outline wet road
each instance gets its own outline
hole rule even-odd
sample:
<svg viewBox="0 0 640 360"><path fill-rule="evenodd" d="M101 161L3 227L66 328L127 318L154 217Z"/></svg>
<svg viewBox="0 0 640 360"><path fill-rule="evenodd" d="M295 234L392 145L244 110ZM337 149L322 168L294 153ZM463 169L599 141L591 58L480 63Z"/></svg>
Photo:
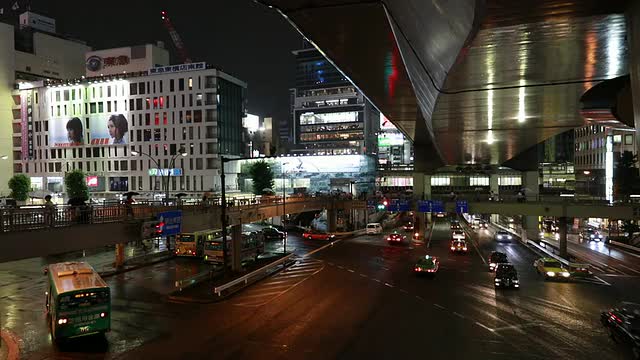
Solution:
<svg viewBox="0 0 640 360"><path fill-rule="evenodd" d="M28 286L20 285L2 286L3 325L19 333L24 358L211 359L259 359L408 358L427 355L431 358L518 359L564 358L569 359L623 359L623 353L617 350L598 322L598 311L620 300L639 301L640 287L635 278L621 277L581 283L547 282L538 277L531 265L537 256L518 242L496 244L492 229L468 233L473 240L469 254L459 255L449 253L449 226L442 221L435 225L429 246L407 242L401 245L388 245L381 234L350 239L301 259L296 265L217 304L178 304L165 301L167 287L162 278L170 277L179 269L193 267L179 259L108 278L113 294L114 330L106 336L106 341L81 341L71 348L57 349L50 344L44 323L43 298L44 278ZM522 283L521 290L495 290L485 262L489 252L502 249L519 271ZM434 279L415 277L411 271L415 260L428 253L441 258L441 270ZM314 249L325 243L304 241L290 234L289 243L297 249ZM25 292L32 295L21 297L12 294Z"/></svg>

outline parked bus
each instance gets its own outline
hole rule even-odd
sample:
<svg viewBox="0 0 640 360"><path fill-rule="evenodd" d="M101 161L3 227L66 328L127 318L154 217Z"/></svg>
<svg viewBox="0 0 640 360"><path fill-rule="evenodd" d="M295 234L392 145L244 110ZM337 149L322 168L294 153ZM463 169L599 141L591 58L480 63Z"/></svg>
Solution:
<svg viewBox="0 0 640 360"><path fill-rule="evenodd" d="M221 230L204 230L188 233L181 233L176 238L176 246L175 253L177 256L196 257L203 257L205 242L221 236Z"/></svg>
<svg viewBox="0 0 640 360"><path fill-rule="evenodd" d="M264 241L261 232L246 232L242 234L242 245L241 262L245 261L256 260L260 254L264 253ZM221 234L218 236L205 242L204 251L204 257L205 261L219 264L223 264L223 248L222 237ZM231 258L233 244L231 235L227 235L227 247L229 259Z"/></svg>
<svg viewBox="0 0 640 360"><path fill-rule="evenodd" d="M89 335L103 333L110 331L111 325L110 289L106 283L90 265L84 262L63 262L49 265L45 272L48 273L49 286L47 291L45 304L52 338L55 341Z"/></svg>

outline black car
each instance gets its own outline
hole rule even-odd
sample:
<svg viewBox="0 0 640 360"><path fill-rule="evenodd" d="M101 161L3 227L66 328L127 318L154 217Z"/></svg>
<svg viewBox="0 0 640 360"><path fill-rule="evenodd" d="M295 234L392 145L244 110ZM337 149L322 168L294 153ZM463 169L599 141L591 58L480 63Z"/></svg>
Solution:
<svg viewBox="0 0 640 360"><path fill-rule="evenodd" d="M607 328L612 339L620 345L624 347L626 351L630 351L636 360L640 359L640 304L624 302L617 307L606 311L601 312L601 323Z"/></svg>
<svg viewBox="0 0 640 360"><path fill-rule="evenodd" d="M279 230L273 227L266 227L262 229L263 236L264 234L264 239L265 241L284 240L286 236L286 233Z"/></svg>
<svg viewBox="0 0 640 360"><path fill-rule="evenodd" d="M510 288L508 287L519 288L520 286L517 271L513 265L508 263L503 263L497 265L495 274L494 283L496 288Z"/></svg>
<svg viewBox="0 0 640 360"><path fill-rule="evenodd" d="M500 263L508 263L507 255L504 253L496 251L495 251L490 254L489 259L489 270L490 272L495 270Z"/></svg>

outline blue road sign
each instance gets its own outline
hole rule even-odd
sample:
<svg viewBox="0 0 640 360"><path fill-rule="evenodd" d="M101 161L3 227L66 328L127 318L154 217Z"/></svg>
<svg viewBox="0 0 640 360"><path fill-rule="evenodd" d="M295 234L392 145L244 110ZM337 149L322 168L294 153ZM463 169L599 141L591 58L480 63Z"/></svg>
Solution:
<svg viewBox="0 0 640 360"><path fill-rule="evenodd" d="M181 210L177 210L173 211L168 211L158 214L158 220L165 225L162 227L163 235L176 235L181 232L182 212Z"/></svg>
<svg viewBox="0 0 640 360"><path fill-rule="evenodd" d="M444 205L442 201L440 200L433 200L433 202L431 212L444 212Z"/></svg>
<svg viewBox="0 0 640 360"><path fill-rule="evenodd" d="M398 202L398 207L399 211L411 211L411 201L407 200L402 200Z"/></svg>
<svg viewBox="0 0 640 360"><path fill-rule="evenodd" d="M467 200L460 200L456 201L456 212L460 214L464 213L468 213L468 204Z"/></svg>
<svg viewBox="0 0 640 360"><path fill-rule="evenodd" d="M419 200L417 204L418 212L426 213L427 212L431 212L432 205L432 201L430 200Z"/></svg>

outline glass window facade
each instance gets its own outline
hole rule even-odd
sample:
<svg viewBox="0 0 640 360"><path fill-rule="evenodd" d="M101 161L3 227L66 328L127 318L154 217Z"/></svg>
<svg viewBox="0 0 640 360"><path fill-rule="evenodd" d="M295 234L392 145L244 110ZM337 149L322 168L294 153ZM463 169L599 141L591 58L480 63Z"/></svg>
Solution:
<svg viewBox="0 0 640 360"><path fill-rule="evenodd" d="M220 154L239 155L243 155L243 150L242 136L243 132L242 120L245 115L245 92L243 88L224 79L220 78L218 81L218 89L219 101L217 109L220 147Z"/></svg>

